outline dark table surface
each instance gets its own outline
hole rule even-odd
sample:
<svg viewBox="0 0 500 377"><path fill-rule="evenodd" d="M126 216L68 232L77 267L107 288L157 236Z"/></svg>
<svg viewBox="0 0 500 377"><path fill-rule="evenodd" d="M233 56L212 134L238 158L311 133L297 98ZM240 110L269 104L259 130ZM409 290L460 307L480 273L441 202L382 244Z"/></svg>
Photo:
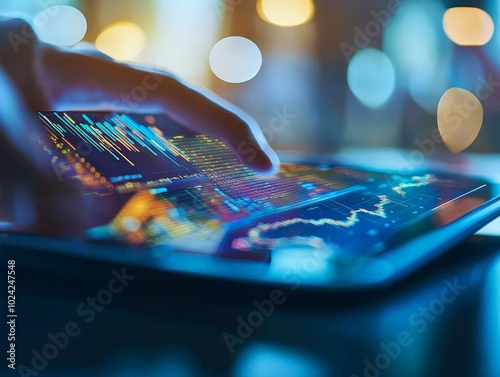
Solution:
<svg viewBox="0 0 500 377"><path fill-rule="evenodd" d="M274 287L260 287L181 277L166 278L140 269L127 269L127 273L136 277L120 292L111 296L109 304L82 315L77 309L90 297L95 297L108 287L113 269L121 271L122 266L78 261L78 275L42 254L27 258L0 248L0 268L7 270L7 258L16 257L16 371L8 370L6 357L0 369L0 376L99 377L173 376L178 377L219 376L251 377L340 376L352 377L405 376L500 377L500 237L475 235L401 283L387 289L359 294L320 294L299 289L293 292L285 292L286 300L267 317L256 315L255 300L259 303L269 299ZM444 163L420 164L419 168L435 167L486 177L500 183L499 156L477 156L461 155ZM357 159L385 168L389 161L399 162L401 152L354 150L343 155L350 161ZM3 352L7 351L7 324L1 334ZM255 326L246 329L238 328L240 321L248 322L250 316ZM492 233L500 234L497 222L489 227ZM2 286L6 286L6 273L1 273ZM0 295L5 306L6 287ZM61 335L64 329L76 337Z"/></svg>
<svg viewBox="0 0 500 377"><path fill-rule="evenodd" d="M252 302L268 299L273 287L254 288L250 286L175 278L162 281L142 270L126 270L135 278L93 317L80 315L76 309L89 297L94 297L109 284L112 268L119 270L122 266L81 264L84 274L72 275L64 271L44 271L17 259L16 328L16 363L30 369L11 371L4 360L0 375L74 376L177 376L181 377L210 376L359 376L457 376L500 377L500 237L474 236L431 264L395 286L381 291L352 295L316 294L299 290L287 295L287 300L261 321L243 337L233 338L233 354L224 340L224 333L238 336L238 317L246 318L257 309ZM57 335L70 323L75 323L75 337L59 337L60 347L55 349L49 333ZM38 353L49 355L50 360L32 359ZM7 348L6 336L2 336L3 349ZM6 266L6 254L2 252L2 265Z"/></svg>

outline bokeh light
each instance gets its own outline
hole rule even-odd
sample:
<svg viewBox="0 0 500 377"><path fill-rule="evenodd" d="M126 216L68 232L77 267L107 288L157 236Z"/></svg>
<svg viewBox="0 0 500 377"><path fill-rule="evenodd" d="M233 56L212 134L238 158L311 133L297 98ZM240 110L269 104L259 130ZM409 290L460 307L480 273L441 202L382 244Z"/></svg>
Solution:
<svg viewBox="0 0 500 377"><path fill-rule="evenodd" d="M389 24L384 34L384 50L394 63L398 73L398 85L402 90L407 90L414 101L420 106L430 112L435 112L439 101L443 93L450 87L449 76L453 50L453 44L446 36L441 24L446 8L441 4L435 1L424 0L416 2L411 2L405 5Z"/></svg>
<svg viewBox="0 0 500 377"><path fill-rule="evenodd" d="M443 27L447 36L456 44L464 46L482 46L489 42L494 33L494 22L490 15L482 9L469 7L455 7L447 10L443 18Z"/></svg>
<svg viewBox="0 0 500 377"><path fill-rule="evenodd" d="M255 377L281 376L294 377L307 377L311 376L322 377L331 376L332 372L320 359L310 354L304 349L296 349L283 346L285 345L260 342L254 342L237 354L236 362L234 371L232 375L236 377L246 377L250 376Z"/></svg>
<svg viewBox="0 0 500 377"><path fill-rule="evenodd" d="M444 143L451 152L458 153L469 147L476 139L482 127L484 112L481 103L474 94L464 89L458 88L451 88L444 93L438 105L438 128Z"/></svg>
<svg viewBox="0 0 500 377"><path fill-rule="evenodd" d="M95 44L97 49L117 60L126 61L132 60L140 54L146 45L146 36L143 30L136 24L129 22L121 22L112 25L105 29L98 37Z"/></svg>
<svg viewBox="0 0 500 377"><path fill-rule="evenodd" d="M36 15L32 22L39 39L47 43L63 46L71 46L81 41L85 35L87 30L87 22L85 16L77 9L73 7L65 5L57 5L45 9Z"/></svg>
<svg viewBox="0 0 500 377"><path fill-rule="evenodd" d="M495 68L500 68L500 33L494 32L492 39L483 47L487 57L488 57L489 63L493 64ZM484 4L485 9L492 18L494 23L499 26L500 22L500 1L489 1Z"/></svg>
<svg viewBox="0 0 500 377"><path fill-rule="evenodd" d="M231 83L242 83L250 80L257 75L262 65L262 55L260 50L256 44L250 40L239 36L233 36L222 39L214 45L210 53L209 60L210 66L214 74L222 80Z"/></svg>
<svg viewBox="0 0 500 377"><path fill-rule="evenodd" d="M315 8L313 0L258 0L257 5L257 10L260 17L264 20L270 23L278 26L287 27L297 26L306 23L314 16Z"/></svg>
<svg viewBox="0 0 500 377"><path fill-rule="evenodd" d="M224 1L187 0L177 1L151 0L154 5L155 12L148 26L148 44L146 50L139 56L139 61L149 65L152 63L159 68L166 70L187 81L203 86L210 86L213 77L207 59L213 46L221 37L222 19L229 16L232 3L235 7L239 0L230 2Z"/></svg>
<svg viewBox="0 0 500 377"><path fill-rule="evenodd" d="M372 108L377 108L384 105L389 99L394 92L396 80L394 67L390 59L382 52L375 49L369 48L360 51L355 54L349 62L347 75L349 87L358 100L366 106Z"/></svg>

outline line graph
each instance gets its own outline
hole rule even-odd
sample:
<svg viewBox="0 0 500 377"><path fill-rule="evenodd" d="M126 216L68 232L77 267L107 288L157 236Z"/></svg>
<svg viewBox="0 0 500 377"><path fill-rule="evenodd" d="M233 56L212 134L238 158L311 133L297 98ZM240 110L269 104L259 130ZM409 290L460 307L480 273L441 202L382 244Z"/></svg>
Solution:
<svg viewBox="0 0 500 377"><path fill-rule="evenodd" d="M380 202L374 205L375 210L360 208L356 210L350 210L350 215L343 220L335 220L330 218L312 219L306 219L298 217L282 221L271 223L259 223L256 227L249 230L248 235L248 241L258 246L271 248L280 246L282 244L292 241L297 244L307 245L318 248L325 246L324 241L320 238L313 236L269 238L263 237L263 234L269 231L276 230L298 224L309 225L320 227L327 225L337 227L350 228L360 221L359 213L362 213L382 218L387 218L387 214L383 208L392 201L385 195L378 196ZM247 243L237 242L233 245L245 245Z"/></svg>
<svg viewBox="0 0 500 377"><path fill-rule="evenodd" d="M380 202L374 206L378 209L373 211L363 208L350 211L350 215L344 220L334 220L330 218L324 218L315 220L311 219L295 218L270 224L266 224L262 223L257 226L257 229L262 232L278 229L281 227L297 224L302 224L318 226L329 225L349 228L355 225L360 220L358 213L363 213L384 218L388 217L384 210L384 206L392 202L384 195L379 196Z"/></svg>
<svg viewBox="0 0 500 377"><path fill-rule="evenodd" d="M256 246L268 248L273 248L288 244L308 245L317 248L325 246L327 233L331 233L328 229L343 229L348 230L353 228L363 220L362 215L380 219L388 219L389 215L387 207L391 204L400 208L399 213L410 210L410 203L402 203L398 200L390 198L390 194L405 198L409 189L420 188L439 181L432 173L424 175L406 178L404 182L399 182L395 186L386 188L387 194L373 195L373 199L365 200L357 205L349 205L350 197L331 202L332 207L326 203L301 211L298 215L285 219L280 219L276 221L260 222L249 229L246 236L235 239L232 243L232 248L243 250ZM313 234L301 236L294 233L300 228L293 227L298 224L319 228L315 233L322 233L323 237ZM376 227L381 225L377 222L371 224L371 228L367 232L374 234L378 233ZM327 215L314 218L316 214L324 214L326 211ZM333 217L331 212L340 214L338 218ZM285 237L282 233L288 233Z"/></svg>
<svg viewBox="0 0 500 377"><path fill-rule="evenodd" d="M407 192L403 191L408 188L420 187L425 186L431 183L437 182L437 180L434 175L431 174L427 174L423 176L415 176L411 177L411 178L413 182L407 182L401 183L391 189L395 192L403 197L405 197Z"/></svg>

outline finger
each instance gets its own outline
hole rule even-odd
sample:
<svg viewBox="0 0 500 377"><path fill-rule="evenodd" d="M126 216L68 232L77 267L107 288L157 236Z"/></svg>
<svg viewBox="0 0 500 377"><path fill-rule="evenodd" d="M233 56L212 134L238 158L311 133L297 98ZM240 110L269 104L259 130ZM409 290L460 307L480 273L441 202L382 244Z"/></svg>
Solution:
<svg viewBox="0 0 500 377"><path fill-rule="evenodd" d="M0 122L2 125L0 132L2 139L1 149L5 158L2 162L3 171L9 170L13 175L16 171L33 173L37 171L49 170L50 164L44 156L41 149L37 147L37 142L41 134L40 130L30 111L27 111L19 94L11 81L0 67L0 102Z"/></svg>
<svg viewBox="0 0 500 377"><path fill-rule="evenodd" d="M39 85L39 81L43 81L43 77L38 70L37 62L41 44L38 40L32 27L27 21L20 19L13 19L0 17L0 65L8 76L23 95L23 102L33 108L40 109L45 109L50 107L44 94L43 85Z"/></svg>
<svg viewBox="0 0 500 377"><path fill-rule="evenodd" d="M83 110L124 110L141 113L158 111L166 113L175 121L197 132L217 136L229 145L238 156L242 163L260 172L271 172L276 170L279 163L276 153L271 149L256 122L249 115L210 92L192 86L171 75L121 64L91 56L66 52L47 46L43 50L46 88L54 102L60 109Z"/></svg>
<svg viewBox="0 0 500 377"><path fill-rule="evenodd" d="M43 150L41 143L45 138L42 130L38 129L36 121L30 112L25 109L14 87L0 68L0 71L0 129L0 222L8 221L16 228L26 231L31 231L46 234L79 235L85 227L86 220L82 198L81 189L77 185L70 182L59 182L51 166L49 153Z"/></svg>
<svg viewBox="0 0 500 377"><path fill-rule="evenodd" d="M71 47L70 50L77 53L84 54L98 58L114 61L115 60L108 55L98 50L92 43L86 42L80 42L76 45Z"/></svg>

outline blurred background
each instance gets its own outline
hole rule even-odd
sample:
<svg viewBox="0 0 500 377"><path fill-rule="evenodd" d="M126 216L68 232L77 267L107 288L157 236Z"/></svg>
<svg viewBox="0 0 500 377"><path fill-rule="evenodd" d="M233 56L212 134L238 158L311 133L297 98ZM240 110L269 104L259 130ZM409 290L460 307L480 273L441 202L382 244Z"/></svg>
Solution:
<svg viewBox="0 0 500 377"><path fill-rule="evenodd" d="M143 0L2 0L0 12L30 20L43 40L55 44L85 49L90 43L115 59L167 70L190 82L207 87L240 106L257 119L271 144L277 149L324 153L334 152L340 147L398 147L418 149L426 155L425 141L432 138L437 128L438 102L449 88L463 88L478 98L484 110L484 120L481 132L468 151L490 153L500 151L497 133L500 74L500 35L494 28L500 21L500 1L388 0ZM437 149L445 149L440 142Z"/></svg>
<svg viewBox="0 0 500 377"><path fill-rule="evenodd" d="M91 45L118 60L170 71L188 81L206 87L242 107L258 120L272 146L281 150L299 150L309 153L332 153L343 147L412 148L422 155L445 156L452 153L435 140L440 99L451 88L465 88L485 109L481 132L467 152L499 153L500 81L500 0L483 1L409 0L1 0L0 13L30 20L43 41L84 50ZM372 362L382 351L380 344L395 341L402 330L414 330L408 317L440 298L445 278L466 284L467 291L441 314L423 335L413 331L415 344L401 353L382 376L499 376L500 292L500 266L497 240L488 247L472 242L463 246L462 254L471 259L450 258L458 265L450 267L449 260L422 272L418 281L405 286L381 303L355 296L347 307L328 297L305 298L287 301L295 311L280 307L232 356L220 335L237 327L236 318L256 309L250 302L270 298L267 291L255 297L251 290L240 296L219 294L232 291L232 286L204 295L207 291L158 285L154 274L147 279L144 274L108 307L48 368L43 376L224 376L362 376L367 362ZM19 304L21 313L36 313L20 324L25 331L20 335L18 355L27 356L47 343L47 333L62 331L65 321L75 319L75 308L85 296L107 285L108 271L93 274L104 277L93 286L78 276L61 285L62 270L50 278L27 271L21 272ZM484 167L490 172L498 168L497 161ZM429 153L431 146L442 151ZM92 271L83 264L82 271ZM227 304L234 300L236 307Z"/></svg>

